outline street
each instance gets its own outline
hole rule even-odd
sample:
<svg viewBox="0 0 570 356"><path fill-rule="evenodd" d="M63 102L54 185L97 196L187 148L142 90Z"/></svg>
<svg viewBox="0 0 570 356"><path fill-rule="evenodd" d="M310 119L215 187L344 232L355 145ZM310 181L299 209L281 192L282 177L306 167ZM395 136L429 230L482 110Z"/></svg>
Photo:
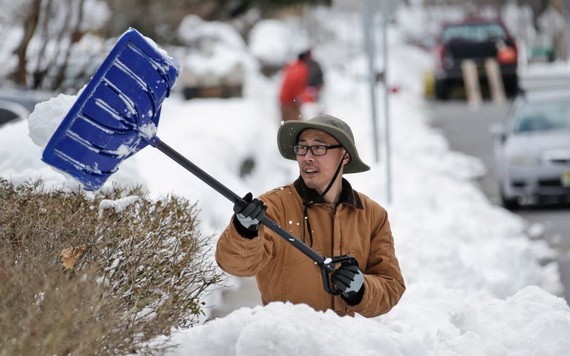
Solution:
<svg viewBox="0 0 570 356"><path fill-rule="evenodd" d="M451 150L458 151L479 158L486 167L487 174L478 180L481 189L491 202L496 205L500 205L498 186L495 179L495 166L493 156L493 142L489 129L492 123L499 122L505 117L510 106L510 102L500 105L487 101L475 109L470 108L465 101L459 100L443 102L432 101L428 103L429 113L433 127L440 130L449 142ZM570 219L568 219L570 207L547 208L543 207L526 207L514 212L528 222L532 238L542 238L558 252L557 260L560 269L561 281L565 289L563 297L570 302Z"/></svg>

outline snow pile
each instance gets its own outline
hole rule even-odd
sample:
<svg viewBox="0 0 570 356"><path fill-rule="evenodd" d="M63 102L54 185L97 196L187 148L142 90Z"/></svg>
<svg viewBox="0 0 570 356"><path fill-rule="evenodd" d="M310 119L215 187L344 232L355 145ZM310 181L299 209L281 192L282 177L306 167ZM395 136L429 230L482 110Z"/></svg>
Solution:
<svg viewBox="0 0 570 356"><path fill-rule="evenodd" d="M407 295L394 310L381 320L374 320L362 318L340 317L332 312L316 312L304 305L273 303L264 307L242 308L222 319L216 319L203 326L178 335L174 340L182 344L173 355L246 355L250 356L281 355L326 355L330 354L379 355L494 355L517 354L524 355L541 354L560 355L565 354L570 346L566 334L570 328L570 312L564 300L555 298L536 287L527 287L505 300L487 297L459 290L451 290L441 286L414 284L406 291Z"/></svg>
<svg viewBox="0 0 570 356"><path fill-rule="evenodd" d="M40 147L45 147L63 119L76 100L78 96L61 94L58 96L37 104L34 110L28 117L29 135L33 142Z"/></svg>

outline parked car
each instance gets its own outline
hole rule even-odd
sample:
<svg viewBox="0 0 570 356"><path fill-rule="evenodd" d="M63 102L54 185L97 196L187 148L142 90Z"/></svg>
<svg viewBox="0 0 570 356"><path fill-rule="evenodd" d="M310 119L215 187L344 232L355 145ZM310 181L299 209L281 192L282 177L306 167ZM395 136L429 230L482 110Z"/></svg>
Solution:
<svg viewBox="0 0 570 356"><path fill-rule="evenodd" d="M497 167L498 181L503 207L510 209L517 209L523 204L531 204L570 203L570 87L538 88L519 94L514 101L507 117L503 123L493 126L491 130L495 138L495 155Z"/></svg>
<svg viewBox="0 0 570 356"><path fill-rule="evenodd" d="M227 23L211 21L205 21L195 15L188 15L182 21L178 30L178 37L186 49L181 55L181 72L178 81L185 99L218 97L223 98L242 97L247 68L251 63L252 57L247 52L246 43L237 30Z"/></svg>
<svg viewBox="0 0 570 356"><path fill-rule="evenodd" d="M484 66L486 58L493 58L497 61L503 81L506 93L512 96L518 91L518 77L517 73L518 61L518 52L516 42L503 22L499 19L468 18L459 22L447 23L443 24L441 31L436 41L435 52L436 63L435 68L435 93L437 98L441 100L448 99L451 91L456 85L463 85L463 79L461 65L463 60L470 59L474 61L478 70L479 79L483 84L487 82Z"/></svg>
<svg viewBox="0 0 570 356"><path fill-rule="evenodd" d="M22 89L0 89L0 127L6 123L20 119L24 119L33 111L36 104L42 101L48 100L53 95L49 93Z"/></svg>

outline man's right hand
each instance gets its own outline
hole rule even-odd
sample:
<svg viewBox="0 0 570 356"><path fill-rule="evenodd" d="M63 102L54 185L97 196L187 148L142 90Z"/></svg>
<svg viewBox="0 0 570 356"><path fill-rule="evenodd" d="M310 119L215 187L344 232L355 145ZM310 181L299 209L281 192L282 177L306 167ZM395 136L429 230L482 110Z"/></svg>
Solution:
<svg viewBox="0 0 570 356"><path fill-rule="evenodd" d="M256 198L254 200L251 192L243 196L243 199L235 203L233 209L236 214L236 217L238 221L242 226L251 231L257 231L261 219L265 213L266 207L264 203Z"/></svg>

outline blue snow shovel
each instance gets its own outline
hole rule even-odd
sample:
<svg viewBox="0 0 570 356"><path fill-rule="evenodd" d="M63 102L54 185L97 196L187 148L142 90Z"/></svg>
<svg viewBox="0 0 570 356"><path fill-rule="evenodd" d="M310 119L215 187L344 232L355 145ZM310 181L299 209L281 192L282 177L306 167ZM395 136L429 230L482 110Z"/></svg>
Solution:
<svg viewBox="0 0 570 356"><path fill-rule="evenodd" d="M168 97L180 70L176 60L168 56L132 27L122 35L77 99L51 138L43 152L42 160L78 180L86 190L98 190L112 174L116 172L120 163L149 144L158 149L235 204L239 202L247 204L243 199L159 139L156 134L162 103ZM340 294L337 288L332 288L329 274L335 270L335 263L357 263L352 256L340 256L329 258L322 256L263 214L260 219L261 223L287 241L311 259L320 267L325 290L332 295Z"/></svg>

